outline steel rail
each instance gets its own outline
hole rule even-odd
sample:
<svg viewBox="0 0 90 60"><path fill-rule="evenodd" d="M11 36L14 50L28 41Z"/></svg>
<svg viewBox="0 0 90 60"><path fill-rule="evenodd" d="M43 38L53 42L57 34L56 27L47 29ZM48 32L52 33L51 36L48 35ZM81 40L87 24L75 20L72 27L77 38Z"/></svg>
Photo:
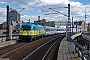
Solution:
<svg viewBox="0 0 90 60"><path fill-rule="evenodd" d="M52 48L58 41L57 39L57 41L52 44L54 45L51 45L51 46L42 59L43 60L45 59L49 52ZM59 38L58 37L58 39L59 39Z"/></svg>

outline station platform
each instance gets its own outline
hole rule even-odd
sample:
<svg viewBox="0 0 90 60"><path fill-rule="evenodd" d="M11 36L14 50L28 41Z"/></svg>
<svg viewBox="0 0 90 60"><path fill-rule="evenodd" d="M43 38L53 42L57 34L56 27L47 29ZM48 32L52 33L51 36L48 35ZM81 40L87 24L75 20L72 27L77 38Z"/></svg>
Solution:
<svg viewBox="0 0 90 60"><path fill-rule="evenodd" d="M3 47L14 44L17 42L14 40L9 40L11 41L6 41L0 42L0 48Z"/></svg>
<svg viewBox="0 0 90 60"><path fill-rule="evenodd" d="M82 60L79 56L78 58L78 53L72 52L71 52L69 48L70 44L70 41L67 41L66 38L63 38L63 39L60 44L58 52L57 60Z"/></svg>

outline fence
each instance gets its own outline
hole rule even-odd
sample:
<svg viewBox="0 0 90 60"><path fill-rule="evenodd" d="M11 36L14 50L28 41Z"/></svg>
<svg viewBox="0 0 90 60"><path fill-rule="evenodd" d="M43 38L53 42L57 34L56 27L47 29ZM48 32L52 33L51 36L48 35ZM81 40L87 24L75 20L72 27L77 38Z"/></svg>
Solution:
<svg viewBox="0 0 90 60"><path fill-rule="evenodd" d="M82 60L90 60L90 53L87 49L76 42L75 39L76 38L81 35L83 34L81 33L77 33L79 34L72 35L70 41L74 43L75 47L75 52L77 52L79 57L81 57Z"/></svg>
<svg viewBox="0 0 90 60"><path fill-rule="evenodd" d="M3 33L1 37L0 35L0 42L6 41L6 35L4 34ZM18 35L16 34L12 34L12 40L17 40L18 39Z"/></svg>

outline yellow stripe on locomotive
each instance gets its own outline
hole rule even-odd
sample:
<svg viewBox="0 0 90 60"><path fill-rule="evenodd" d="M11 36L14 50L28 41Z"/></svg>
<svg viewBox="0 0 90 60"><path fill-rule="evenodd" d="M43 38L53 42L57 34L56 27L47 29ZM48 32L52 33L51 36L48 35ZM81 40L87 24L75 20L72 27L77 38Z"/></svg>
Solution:
<svg viewBox="0 0 90 60"><path fill-rule="evenodd" d="M42 35L45 34L45 30L40 30L40 34Z"/></svg>
<svg viewBox="0 0 90 60"><path fill-rule="evenodd" d="M40 35L44 35L45 34L45 30L39 30L41 31L37 30L20 30L20 35L25 36L33 36Z"/></svg>
<svg viewBox="0 0 90 60"><path fill-rule="evenodd" d="M39 31L37 30L20 30L20 35L27 36L32 36L39 35Z"/></svg>

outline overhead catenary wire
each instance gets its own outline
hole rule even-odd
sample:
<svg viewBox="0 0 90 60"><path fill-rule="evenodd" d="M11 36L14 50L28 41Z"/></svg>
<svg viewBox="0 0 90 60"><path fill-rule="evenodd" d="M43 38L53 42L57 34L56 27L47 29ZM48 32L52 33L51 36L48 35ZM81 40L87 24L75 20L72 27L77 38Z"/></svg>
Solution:
<svg viewBox="0 0 90 60"><path fill-rule="evenodd" d="M44 9L45 10L48 12L46 7L45 7L41 1L42 0L39 0L40 3ZM47 3L47 5L48 5L48 4Z"/></svg>

